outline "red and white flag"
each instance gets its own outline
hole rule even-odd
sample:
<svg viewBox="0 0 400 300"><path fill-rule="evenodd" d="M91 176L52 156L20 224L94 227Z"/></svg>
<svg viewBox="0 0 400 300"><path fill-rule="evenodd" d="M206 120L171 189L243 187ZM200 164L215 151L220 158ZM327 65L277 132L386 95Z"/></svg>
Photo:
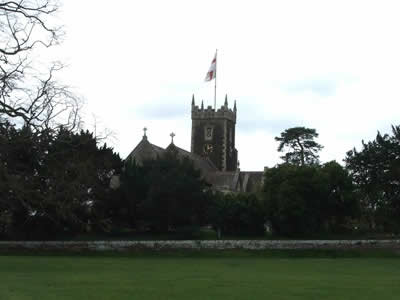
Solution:
<svg viewBox="0 0 400 300"><path fill-rule="evenodd" d="M205 80L206 81L210 81L214 79L215 79L216 75L216 65L217 53L216 53L214 58L211 63L211 65L208 72L207 73Z"/></svg>

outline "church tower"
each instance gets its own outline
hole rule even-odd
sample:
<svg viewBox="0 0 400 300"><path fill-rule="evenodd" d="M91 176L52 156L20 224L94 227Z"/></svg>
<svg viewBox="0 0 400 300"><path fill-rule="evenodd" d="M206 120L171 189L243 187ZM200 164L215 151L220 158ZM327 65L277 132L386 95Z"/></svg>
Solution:
<svg viewBox="0 0 400 300"><path fill-rule="evenodd" d="M192 101L191 115L192 121L191 152L204 157L208 157L220 171L235 171L237 168L237 159L238 153L235 147L235 136L236 114L237 111L235 102L233 110L228 108L228 100L226 95L225 101L223 106L217 110L209 106L205 109L202 101L201 107L195 105L194 95Z"/></svg>

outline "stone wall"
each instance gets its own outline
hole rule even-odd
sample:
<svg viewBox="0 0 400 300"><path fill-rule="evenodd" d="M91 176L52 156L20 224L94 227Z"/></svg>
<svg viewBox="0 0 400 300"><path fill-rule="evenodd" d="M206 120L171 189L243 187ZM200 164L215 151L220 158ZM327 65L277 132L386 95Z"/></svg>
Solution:
<svg viewBox="0 0 400 300"><path fill-rule="evenodd" d="M216 250L241 249L250 250L281 249L400 249L400 240L204 240L202 241L188 240L182 241L86 241L0 241L0 251L17 250L34 250L57 251L71 251L75 252L84 251L130 251L146 249L151 250L167 250L182 249L199 250L203 249Z"/></svg>

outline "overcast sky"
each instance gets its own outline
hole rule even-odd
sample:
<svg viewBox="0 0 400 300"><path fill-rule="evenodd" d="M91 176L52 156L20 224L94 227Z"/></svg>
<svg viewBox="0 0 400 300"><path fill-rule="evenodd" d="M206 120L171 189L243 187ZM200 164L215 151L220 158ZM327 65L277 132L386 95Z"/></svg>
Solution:
<svg viewBox="0 0 400 300"><path fill-rule="evenodd" d="M65 0L59 16L67 34L64 42L59 48L59 58L69 65L62 78L86 99L85 117L86 127L93 130L93 115L97 117L97 122L115 132L114 148L124 159L141 139L146 125L150 142L165 148L170 142L170 132L176 133L175 144L190 151L191 115L191 98L193 93L198 104L204 99L205 105L213 105L213 82L205 83L204 79L216 49L218 49L217 107L222 105L226 93L231 107L236 99L238 108L236 142L242 170L262 170L264 166L272 167L280 161L274 137L287 128L298 126L314 127L320 135L318 141L325 147L321 152L321 162L333 160L342 162L346 152L355 146L360 148L362 140L374 139L377 131L390 132L390 124L399 124L400 100L400 38L400 6L397 1L304 1L191 1Z"/></svg>

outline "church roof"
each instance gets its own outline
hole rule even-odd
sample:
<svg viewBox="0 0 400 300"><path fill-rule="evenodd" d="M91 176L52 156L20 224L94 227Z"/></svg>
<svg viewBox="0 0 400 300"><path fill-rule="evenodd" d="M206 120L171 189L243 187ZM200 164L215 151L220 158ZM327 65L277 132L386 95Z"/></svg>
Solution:
<svg viewBox="0 0 400 300"><path fill-rule="evenodd" d="M221 191L232 191L239 192L241 191L240 186L240 180L239 171L233 172L225 172L219 171L209 175L209 183L216 188Z"/></svg>
<svg viewBox="0 0 400 300"><path fill-rule="evenodd" d="M139 164L142 164L145 160L155 159L160 156L161 156L167 151L172 149L177 152L179 157L187 157L193 161L194 167L202 172L202 175L206 181L210 184L217 190L224 192L245 192L256 191L257 188L262 181L263 172L242 172L238 170L234 171L219 171L218 169L209 158L203 157L183 149L172 143L165 149L150 143L145 135L143 138L128 156L125 161L134 160Z"/></svg>
<svg viewBox="0 0 400 300"><path fill-rule="evenodd" d="M125 160L134 160L141 165L145 160L155 159L159 156L161 156L164 152L172 147L177 151L179 156L184 156L189 158L193 161L195 168L201 170L204 175L210 172L215 172L218 170L215 166L210 159L202 157L193 153L187 151L171 143L166 149L160 147L149 142L145 135L141 141L128 156Z"/></svg>
<svg viewBox="0 0 400 300"><path fill-rule="evenodd" d="M142 164L145 160L155 159L159 156L165 151L164 149L149 142L146 136L144 136L140 143L136 146L126 159L127 161L130 160L135 160L138 164Z"/></svg>
<svg viewBox="0 0 400 300"><path fill-rule="evenodd" d="M242 188L244 192L254 192L261 187L260 186L263 181L263 178L264 174L262 171L242 171L240 173L242 184Z"/></svg>
<svg viewBox="0 0 400 300"><path fill-rule="evenodd" d="M178 150L178 156L185 156L191 159L192 160L195 167L196 168L202 171L203 175L206 177L209 172L214 172L218 171L217 167L214 165L210 159L202 157L193 153L187 151L171 143L167 148L166 150L167 150L173 147L177 152Z"/></svg>

